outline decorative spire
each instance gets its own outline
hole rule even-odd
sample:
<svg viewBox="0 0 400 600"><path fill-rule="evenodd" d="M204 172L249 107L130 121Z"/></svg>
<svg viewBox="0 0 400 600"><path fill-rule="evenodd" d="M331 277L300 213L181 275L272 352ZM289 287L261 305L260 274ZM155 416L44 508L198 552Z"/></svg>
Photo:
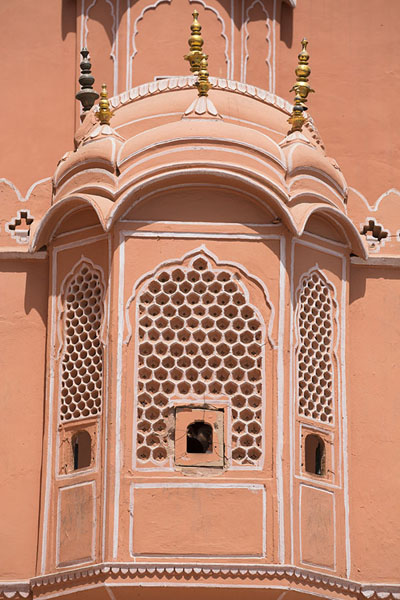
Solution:
<svg viewBox="0 0 400 600"><path fill-rule="evenodd" d="M198 76L198 80L195 85L198 89L198 96L208 96L208 92L212 85L209 81L208 62L208 56L202 52L202 49L204 41L200 34L201 26L198 21L198 13L195 9L192 14L194 19L191 27L192 34L188 40L190 51L184 58L189 61L191 71Z"/></svg>
<svg viewBox="0 0 400 600"><path fill-rule="evenodd" d="M110 104L108 98L107 88L106 84L102 84L102 90L100 96L99 106L99 110L96 114L96 118L99 120L101 125L109 125L111 118L114 113L110 108Z"/></svg>
<svg viewBox="0 0 400 600"><path fill-rule="evenodd" d="M198 90L198 94L201 98L201 96L208 96L208 92L212 85L209 81L208 63L207 58L208 60L208 55L203 54L200 63L200 69L198 73L198 80L195 85L197 86Z"/></svg>
<svg viewBox="0 0 400 600"><path fill-rule="evenodd" d="M93 106L96 99L99 98L99 94L93 89L94 78L91 74L91 68L92 66L88 58L89 53L87 48L83 48L80 53L82 57L82 60L80 64L81 74L79 78L79 83L82 89L74 96L82 103L83 112L89 111Z"/></svg>
<svg viewBox="0 0 400 600"><path fill-rule="evenodd" d="M184 59L189 61L190 65L190 69L192 73L197 73L200 69L200 63L203 56L202 47L204 42L202 37L200 33L202 28L198 21L199 14L196 9L192 14L194 20L191 26L191 35L188 41L189 46L190 50L188 54L184 56Z"/></svg>
<svg viewBox="0 0 400 600"><path fill-rule="evenodd" d="M299 62L295 71L296 77L296 84L289 90L295 92L294 104L291 117L287 121L293 126L289 133L301 131L306 119L303 114L307 109L307 98L309 93L314 91L308 82L308 80L311 70L308 64L309 59L309 55L306 49L308 42L304 37L301 43L302 49L298 57Z"/></svg>

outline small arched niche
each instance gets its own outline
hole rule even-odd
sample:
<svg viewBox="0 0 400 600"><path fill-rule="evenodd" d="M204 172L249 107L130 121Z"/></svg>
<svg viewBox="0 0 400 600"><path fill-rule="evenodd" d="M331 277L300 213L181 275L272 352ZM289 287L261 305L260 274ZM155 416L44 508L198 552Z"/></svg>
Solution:
<svg viewBox="0 0 400 600"><path fill-rule="evenodd" d="M326 471L326 453L324 440L318 434L308 434L305 439L304 456L305 468L306 472L313 475L324 476Z"/></svg>
<svg viewBox="0 0 400 600"><path fill-rule="evenodd" d="M91 465L92 443L90 434L87 431L83 430L79 431L72 436L71 443L72 450L73 468L74 471L86 468Z"/></svg>
<svg viewBox="0 0 400 600"><path fill-rule="evenodd" d="M212 452L213 444L213 432L212 427L210 424L203 421L194 421L188 425L186 435L186 450L188 454L204 454Z"/></svg>

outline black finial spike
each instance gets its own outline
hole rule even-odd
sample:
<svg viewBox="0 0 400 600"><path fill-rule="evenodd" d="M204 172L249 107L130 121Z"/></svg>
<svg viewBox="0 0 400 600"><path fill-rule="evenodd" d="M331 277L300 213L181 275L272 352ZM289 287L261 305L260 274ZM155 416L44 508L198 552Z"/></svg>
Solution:
<svg viewBox="0 0 400 600"><path fill-rule="evenodd" d="M82 89L74 96L82 103L83 112L89 111L93 106L96 99L99 98L99 94L93 89L94 79L91 73L91 68L92 66L88 58L89 53L87 48L83 48L80 53L82 57L82 60L80 64L81 74L79 78L79 83Z"/></svg>

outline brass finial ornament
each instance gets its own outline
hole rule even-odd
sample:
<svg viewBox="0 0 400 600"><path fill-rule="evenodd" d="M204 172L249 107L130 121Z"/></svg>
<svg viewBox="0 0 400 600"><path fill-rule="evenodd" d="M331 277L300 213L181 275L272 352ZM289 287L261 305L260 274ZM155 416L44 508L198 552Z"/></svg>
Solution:
<svg viewBox="0 0 400 600"><path fill-rule="evenodd" d="M198 90L198 96L208 96L208 91L212 86L210 82L209 82L208 61L207 62L208 56L203 54L200 64L200 69L198 73L198 80L195 85L197 86Z"/></svg>
<svg viewBox="0 0 400 600"><path fill-rule="evenodd" d="M289 134L297 131L301 132L303 126L306 121L306 119L303 114L307 109L307 102L308 94L314 91L308 82L308 80L311 70L308 64L309 56L307 49L308 42L304 37L301 43L302 49L298 57L299 62L295 71L296 77L296 82L290 91L295 91L294 104L291 116L287 121L293 126L289 133Z"/></svg>
<svg viewBox="0 0 400 600"><path fill-rule="evenodd" d="M109 125L111 118L114 114L110 107L110 104L108 98L107 88L106 84L102 84L102 90L100 96L99 106L99 110L96 114L96 118L99 120L101 125Z"/></svg>
<svg viewBox="0 0 400 600"><path fill-rule="evenodd" d="M200 63L203 56L202 48L204 42L200 32L202 28L198 21L199 12L196 9L192 14L193 18L193 22L191 26L191 35L188 41L189 46L190 50L188 54L184 56L184 59L189 61L190 65L190 69L192 73L197 73L200 68Z"/></svg>
<svg viewBox="0 0 400 600"><path fill-rule="evenodd" d="M76 99L80 101L82 105L83 112L89 111L93 106L96 99L99 98L99 94L92 87L95 80L91 73L91 68L92 66L88 57L89 53L87 48L82 48L81 52L82 60L80 64L81 74L79 78L79 83L82 89L75 95Z"/></svg>
<svg viewBox="0 0 400 600"><path fill-rule="evenodd" d="M208 62L208 55L203 53L202 49L204 41L200 33L201 31L201 26L198 21L199 14L196 9L192 14L194 19L190 29L192 33L188 41L190 50L188 54L184 56L185 60L189 60L191 72L198 76L198 80L195 85L198 89L198 96L208 96L208 91L212 86L209 81Z"/></svg>

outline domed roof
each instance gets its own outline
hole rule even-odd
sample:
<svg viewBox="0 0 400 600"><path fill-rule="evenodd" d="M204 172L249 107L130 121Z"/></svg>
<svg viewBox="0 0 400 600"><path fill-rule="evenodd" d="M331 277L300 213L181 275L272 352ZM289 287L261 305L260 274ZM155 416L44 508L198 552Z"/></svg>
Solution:
<svg viewBox="0 0 400 600"><path fill-rule="evenodd" d="M303 229L309 214L324 206L345 216L346 210L347 184L337 164L325 154L322 142L311 120L307 122L302 133L288 134L291 105L281 98L253 86L221 79L211 79L213 86L208 97L217 110L197 110L193 107L196 94L193 77L180 77L161 80L146 84L111 99L114 114L111 127L107 125L98 126L93 108L76 135L76 150L66 155L59 163L54 178L55 201L60 202L72 196L93 194L111 201L110 212L102 219L109 228L126 208L136 190L155 185L159 178L178 179L201 171L206 177L234 179L239 188L261 186L264 195L290 229L298 232Z"/></svg>

